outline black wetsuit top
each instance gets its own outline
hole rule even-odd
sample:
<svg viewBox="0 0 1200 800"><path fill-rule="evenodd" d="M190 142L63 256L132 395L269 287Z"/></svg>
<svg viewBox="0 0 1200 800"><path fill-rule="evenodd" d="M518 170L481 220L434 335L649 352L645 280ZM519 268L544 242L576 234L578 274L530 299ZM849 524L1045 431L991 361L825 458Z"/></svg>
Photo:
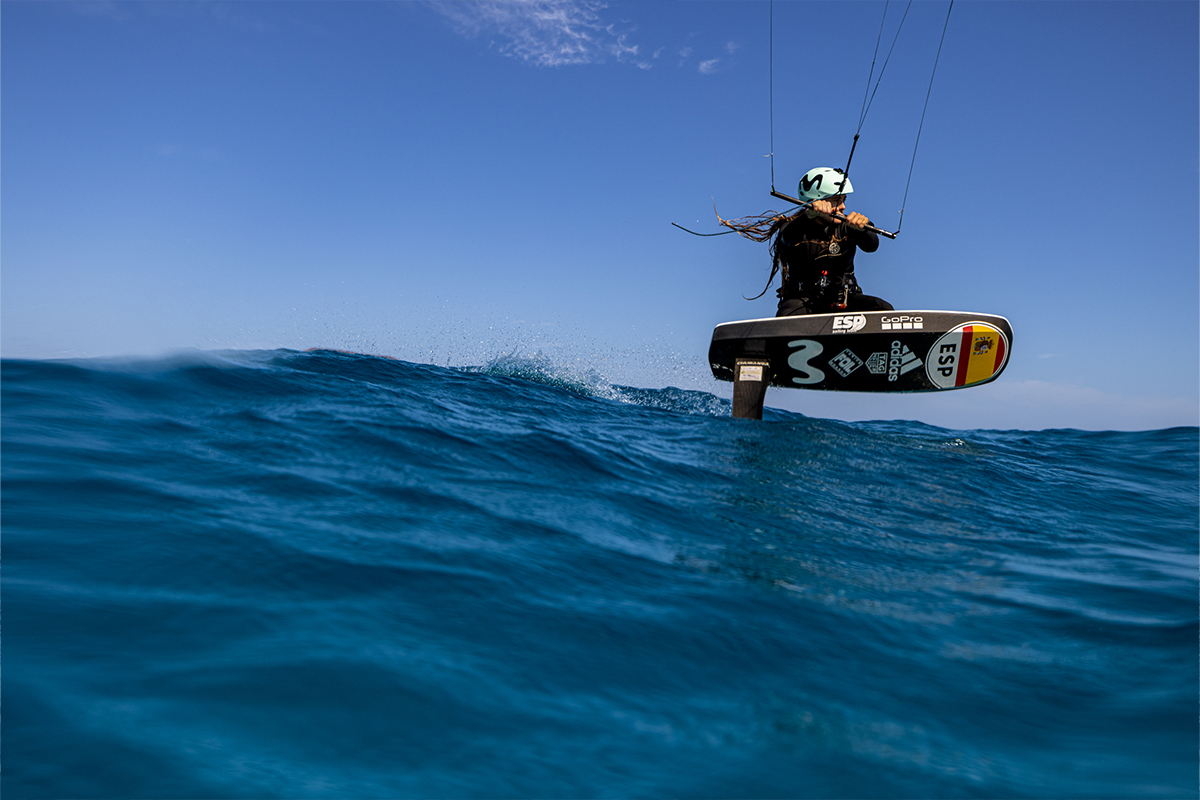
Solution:
<svg viewBox="0 0 1200 800"><path fill-rule="evenodd" d="M864 252L875 252L879 245L878 235L870 231L851 228L846 222L835 223L819 218L809 219L806 214L802 214L782 228L777 238L776 247L786 268L785 279L777 293L780 299L779 314L820 313L846 307L855 300L865 300L854 277L854 255L860 247ZM887 311L892 308L886 302L880 301Z"/></svg>

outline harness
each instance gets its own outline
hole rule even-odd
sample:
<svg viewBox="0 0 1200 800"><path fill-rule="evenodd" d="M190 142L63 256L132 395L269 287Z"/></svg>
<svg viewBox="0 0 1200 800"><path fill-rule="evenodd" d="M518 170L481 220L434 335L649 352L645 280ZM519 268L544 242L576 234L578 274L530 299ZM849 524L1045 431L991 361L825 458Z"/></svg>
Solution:
<svg viewBox="0 0 1200 800"><path fill-rule="evenodd" d="M776 294L781 300L795 297L804 297L829 308L842 309L846 307L849 296L860 292L853 271L853 259L855 247L844 233L841 225L836 225L828 234L828 238L811 238L807 235L799 241L785 245L784 259L788 273ZM828 260L844 264L843 270L830 270L836 265ZM791 259L789 253L795 254Z"/></svg>

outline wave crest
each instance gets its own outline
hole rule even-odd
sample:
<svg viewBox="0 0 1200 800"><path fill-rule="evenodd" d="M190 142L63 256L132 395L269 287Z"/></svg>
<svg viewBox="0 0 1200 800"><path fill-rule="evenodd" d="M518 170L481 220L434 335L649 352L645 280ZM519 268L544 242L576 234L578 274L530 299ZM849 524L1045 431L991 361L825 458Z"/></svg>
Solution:
<svg viewBox="0 0 1200 800"><path fill-rule="evenodd" d="M574 368L557 363L542 352L529 356L510 353L495 357L485 365L462 368L468 372L502 378L514 378L588 397L614 401L626 404L693 415L712 416L729 416L730 402L707 392L669 387L658 389L647 389L613 384L593 367Z"/></svg>

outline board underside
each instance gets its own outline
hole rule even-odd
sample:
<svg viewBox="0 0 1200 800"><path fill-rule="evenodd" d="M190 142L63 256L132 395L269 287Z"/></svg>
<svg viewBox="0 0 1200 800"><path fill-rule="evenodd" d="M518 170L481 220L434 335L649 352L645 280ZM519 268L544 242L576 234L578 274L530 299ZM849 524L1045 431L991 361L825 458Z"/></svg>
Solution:
<svg viewBox="0 0 1200 800"><path fill-rule="evenodd" d="M915 392L942 391L980 385L996 379L1006 366L1012 344L1012 328L1005 318L992 315L946 311L886 311L780 317L724 323L715 328L708 356L715 378L733 382L737 368L745 370L742 380L767 380L772 386L838 391L877 392Z"/></svg>

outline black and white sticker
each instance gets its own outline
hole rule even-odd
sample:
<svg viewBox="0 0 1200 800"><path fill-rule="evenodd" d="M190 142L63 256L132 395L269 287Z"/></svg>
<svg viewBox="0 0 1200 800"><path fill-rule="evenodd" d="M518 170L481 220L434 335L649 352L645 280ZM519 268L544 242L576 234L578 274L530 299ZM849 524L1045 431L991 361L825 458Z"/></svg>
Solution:
<svg viewBox="0 0 1200 800"><path fill-rule="evenodd" d="M923 362L905 345L898 341L893 341L888 356L888 381L893 382L903 375L921 366Z"/></svg>
<svg viewBox="0 0 1200 800"><path fill-rule="evenodd" d="M877 375L881 375L887 372L888 356L888 352L876 352L867 358L866 365L870 373Z"/></svg>
<svg viewBox="0 0 1200 800"><path fill-rule="evenodd" d="M862 360L850 350L846 349L836 356L830 359L828 363L831 368L843 377L847 377L864 363Z"/></svg>
<svg viewBox="0 0 1200 800"><path fill-rule="evenodd" d="M919 316L905 315L880 316L881 329L885 331L894 330L904 330L923 329L923 317Z"/></svg>
<svg viewBox="0 0 1200 800"><path fill-rule="evenodd" d="M832 330L835 333L852 333L863 329L866 324L866 319L865 315L859 314L853 314L849 315L834 315Z"/></svg>

